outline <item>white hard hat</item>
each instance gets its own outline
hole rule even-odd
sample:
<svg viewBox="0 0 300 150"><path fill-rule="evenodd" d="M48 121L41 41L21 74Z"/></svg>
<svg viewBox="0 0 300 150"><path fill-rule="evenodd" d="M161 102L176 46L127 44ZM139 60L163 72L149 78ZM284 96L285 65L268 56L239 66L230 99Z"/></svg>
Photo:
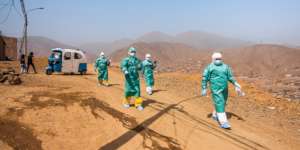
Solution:
<svg viewBox="0 0 300 150"><path fill-rule="evenodd" d="M147 53L145 56L145 58L151 58L151 54Z"/></svg>
<svg viewBox="0 0 300 150"><path fill-rule="evenodd" d="M222 58L222 54L219 52L214 52L212 56L212 60L218 59Z"/></svg>

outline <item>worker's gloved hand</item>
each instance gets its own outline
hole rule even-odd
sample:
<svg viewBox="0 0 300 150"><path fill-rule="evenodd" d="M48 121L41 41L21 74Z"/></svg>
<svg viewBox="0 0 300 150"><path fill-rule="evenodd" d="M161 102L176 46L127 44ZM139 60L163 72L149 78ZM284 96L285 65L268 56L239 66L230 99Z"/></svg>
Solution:
<svg viewBox="0 0 300 150"><path fill-rule="evenodd" d="M241 88L237 87L235 87L235 91L238 93L241 93Z"/></svg>
<svg viewBox="0 0 300 150"><path fill-rule="evenodd" d="M207 89L202 89L201 95L204 96L208 95L207 94Z"/></svg>
<svg viewBox="0 0 300 150"><path fill-rule="evenodd" d="M126 69L124 72L125 75L128 75L129 73Z"/></svg>
<svg viewBox="0 0 300 150"><path fill-rule="evenodd" d="M241 88L240 84L239 84L236 82L234 84L236 93L237 92L241 92Z"/></svg>
<svg viewBox="0 0 300 150"><path fill-rule="evenodd" d="M234 84L234 85L236 88L240 88L241 89L240 83L239 85L236 81Z"/></svg>
<svg viewBox="0 0 300 150"><path fill-rule="evenodd" d="M234 85L235 86L235 90L239 96L244 96L245 94L242 90L240 85L236 82Z"/></svg>

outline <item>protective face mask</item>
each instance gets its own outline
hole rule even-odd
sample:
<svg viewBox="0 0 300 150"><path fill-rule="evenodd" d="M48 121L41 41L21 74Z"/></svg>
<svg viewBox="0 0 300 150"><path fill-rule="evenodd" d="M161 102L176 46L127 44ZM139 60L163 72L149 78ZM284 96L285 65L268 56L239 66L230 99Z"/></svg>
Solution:
<svg viewBox="0 0 300 150"><path fill-rule="evenodd" d="M57 59L60 57L57 55L53 56Z"/></svg>
<svg viewBox="0 0 300 150"><path fill-rule="evenodd" d="M135 56L137 54L132 52L128 54L131 56Z"/></svg>
<svg viewBox="0 0 300 150"><path fill-rule="evenodd" d="M214 64L216 65L220 65L224 63L223 62L222 60L214 60Z"/></svg>
<svg viewBox="0 0 300 150"><path fill-rule="evenodd" d="M147 57L146 56L146 60L151 60L151 58Z"/></svg>

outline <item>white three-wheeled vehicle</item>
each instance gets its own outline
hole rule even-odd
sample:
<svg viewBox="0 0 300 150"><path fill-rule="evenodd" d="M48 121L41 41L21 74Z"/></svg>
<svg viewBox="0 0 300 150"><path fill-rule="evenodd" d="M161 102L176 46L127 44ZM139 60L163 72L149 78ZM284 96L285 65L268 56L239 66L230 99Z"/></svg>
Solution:
<svg viewBox="0 0 300 150"><path fill-rule="evenodd" d="M69 74L76 73L85 74L87 71L87 60L85 55L83 51L74 49L70 49L54 48L55 49L51 49L51 54L48 59L48 65L46 68L46 74L49 75L54 72L71 73Z"/></svg>

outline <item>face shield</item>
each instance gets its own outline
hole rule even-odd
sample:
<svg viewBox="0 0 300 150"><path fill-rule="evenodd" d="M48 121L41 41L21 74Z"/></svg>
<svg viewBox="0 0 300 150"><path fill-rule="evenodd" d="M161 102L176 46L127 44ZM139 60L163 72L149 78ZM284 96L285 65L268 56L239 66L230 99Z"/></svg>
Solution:
<svg viewBox="0 0 300 150"><path fill-rule="evenodd" d="M222 58L215 58L213 61L214 64L218 66L218 65L222 65L223 63L223 62Z"/></svg>
<svg viewBox="0 0 300 150"><path fill-rule="evenodd" d="M132 51L128 53L130 57L131 56L136 56L136 52L134 51Z"/></svg>
<svg viewBox="0 0 300 150"><path fill-rule="evenodd" d="M150 54L146 54L145 57L146 60L151 60L151 55Z"/></svg>

